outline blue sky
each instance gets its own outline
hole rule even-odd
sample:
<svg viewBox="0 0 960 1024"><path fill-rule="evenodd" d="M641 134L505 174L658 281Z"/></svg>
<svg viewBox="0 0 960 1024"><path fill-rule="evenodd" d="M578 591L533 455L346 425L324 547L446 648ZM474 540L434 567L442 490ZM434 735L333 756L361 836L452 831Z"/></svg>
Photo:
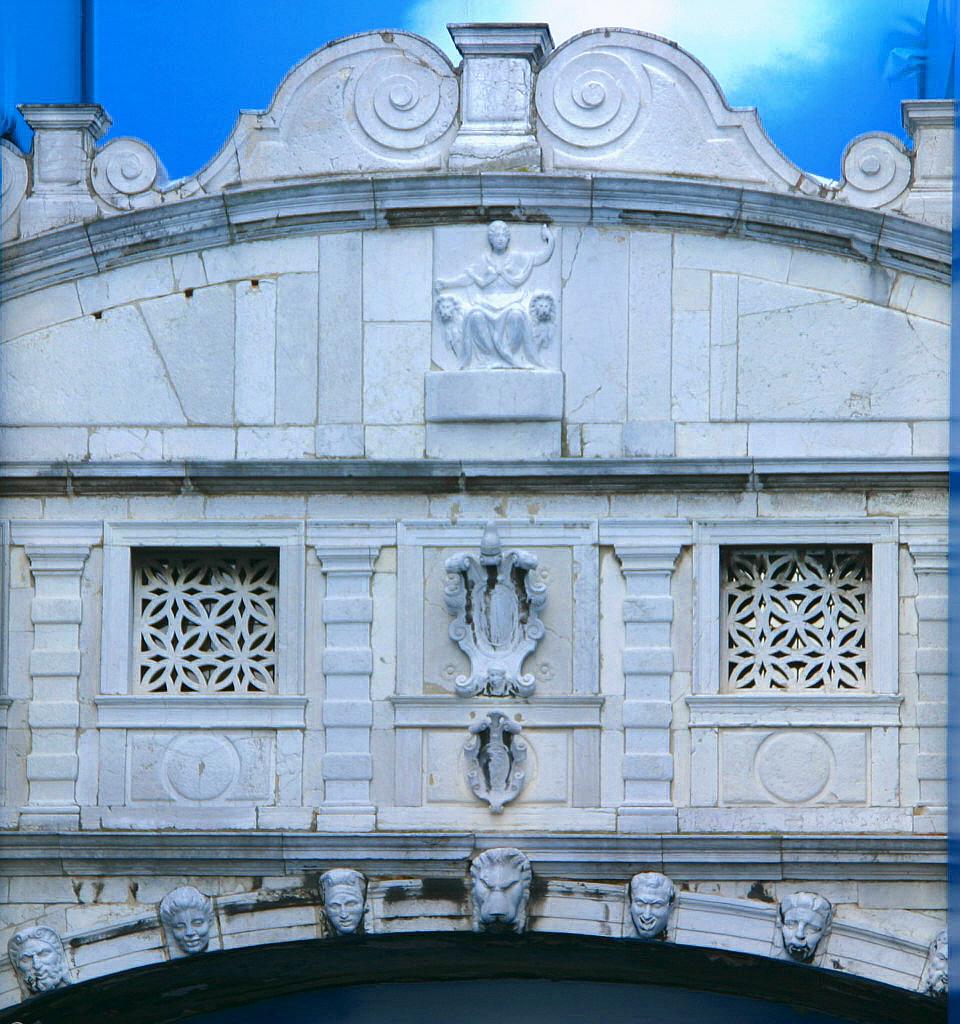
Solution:
<svg viewBox="0 0 960 1024"><path fill-rule="evenodd" d="M844 146L859 133L882 130L902 136L899 102L917 95L912 79L888 80L883 74L892 33L925 15L928 0L668 0L369 0L363 3L336 3L322 0L191 0L186 4L157 4L139 0L94 0L94 97L113 117L112 135L133 135L153 144L172 178L191 174L211 159L228 134L240 109L264 109L285 71L311 51L340 36L376 28L406 29L425 35L455 57L444 25L456 21L549 21L557 44L577 32L602 25L628 26L672 38L702 61L718 80L732 106L757 106L770 137L795 163L814 173L837 178ZM77 5L80 0L0 0L0 8L16 40L13 60L7 43L7 108L11 102L76 100L69 74L50 58L49 39L39 25Z"/></svg>

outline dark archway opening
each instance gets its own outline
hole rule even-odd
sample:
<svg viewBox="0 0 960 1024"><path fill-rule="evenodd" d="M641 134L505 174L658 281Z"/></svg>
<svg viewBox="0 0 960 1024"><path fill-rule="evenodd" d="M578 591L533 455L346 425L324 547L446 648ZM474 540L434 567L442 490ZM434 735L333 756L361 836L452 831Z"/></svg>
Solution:
<svg viewBox="0 0 960 1024"><path fill-rule="evenodd" d="M918 994L856 977L758 956L663 943L646 943L544 933L515 936L490 936L467 933L429 933L283 943L208 954L107 976L38 997L0 1013L0 1024L166 1024L193 1019L197 1024L258 1024L275 1020L290 1024L375 1024L426 1024L490 1020L528 1024L629 1024L691 1019L703 1024L725 1021L772 1024L862 1021L872 1024L946 1021L946 1006Z"/></svg>

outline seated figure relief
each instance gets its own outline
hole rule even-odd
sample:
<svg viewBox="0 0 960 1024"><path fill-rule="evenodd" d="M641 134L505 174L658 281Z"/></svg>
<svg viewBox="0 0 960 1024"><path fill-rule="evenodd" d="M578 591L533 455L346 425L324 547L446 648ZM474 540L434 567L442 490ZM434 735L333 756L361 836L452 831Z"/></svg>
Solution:
<svg viewBox="0 0 960 1024"><path fill-rule="evenodd" d="M502 221L493 221L487 231L489 249L479 260L454 277L436 279L434 287L437 293L436 308L448 346L456 357L460 369L518 368L543 369L542 352L551 345L557 314L556 299L549 292L526 289L534 269L548 262L555 252L555 236L545 224L540 232L544 247L533 253L510 251L510 228ZM463 294L450 294L453 289Z"/></svg>
<svg viewBox="0 0 960 1024"><path fill-rule="evenodd" d="M7 948L9 958L20 980L30 994L39 994L67 986L71 983L69 968L60 936L51 927L39 926L18 931L10 938Z"/></svg>
<svg viewBox="0 0 960 1024"><path fill-rule="evenodd" d="M784 950L790 958L803 963L809 963L813 961L820 943L830 928L833 911L831 903L820 895L810 892L797 892L784 896L780 901L778 918Z"/></svg>

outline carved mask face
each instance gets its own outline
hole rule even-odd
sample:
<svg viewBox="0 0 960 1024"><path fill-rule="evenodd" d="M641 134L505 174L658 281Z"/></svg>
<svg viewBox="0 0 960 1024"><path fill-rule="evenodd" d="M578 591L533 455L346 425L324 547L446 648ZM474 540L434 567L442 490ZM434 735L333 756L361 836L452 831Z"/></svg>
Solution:
<svg viewBox="0 0 960 1024"><path fill-rule="evenodd" d="M50 991L60 986L66 973L66 966L59 950L41 939L33 938L25 942L19 953L16 966L30 992L35 993Z"/></svg>
<svg viewBox="0 0 960 1024"><path fill-rule="evenodd" d="M212 919L200 908L193 907L175 909L171 915L170 922L168 926L176 941L183 951L189 954L195 954L206 950L209 942Z"/></svg>
<svg viewBox="0 0 960 1024"><path fill-rule="evenodd" d="M946 930L937 936L930 948L929 957L924 973L922 989L932 995L937 996L946 996L948 987L948 942Z"/></svg>
<svg viewBox="0 0 960 1024"><path fill-rule="evenodd" d="M493 931L517 929L522 921L527 894L523 878L518 866L507 863L486 864L475 876L473 882L473 893L478 921L482 929Z"/></svg>
<svg viewBox="0 0 960 1024"><path fill-rule="evenodd" d="M510 232L508 227L503 221L495 221L489 225L488 232L488 240L492 250L496 253L501 253L505 252L509 245L510 239Z"/></svg>
<svg viewBox="0 0 960 1024"><path fill-rule="evenodd" d="M783 909L781 926L784 947L791 958L803 962L808 962L813 959L818 945L826 930L828 923L827 915L820 910L802 905L789 905Z"/></svg>
<svg viewBox="0 0 960 1024"><path fill-rule="evenodd" d="M364 898L357 888L347 885L340 885L332 888L325 899L324 907L327 918L332 928L340 935L351 934L356 932L362 920L364 912Z"/></svg>
<svg viewBox="0 0 960 1024"><path fill-rule="evenodd" d="M653 938L659 935L666 929L672 904L672 893L668 887L649 882L631 887L631 916L639 936L643 938Z"/></svg>

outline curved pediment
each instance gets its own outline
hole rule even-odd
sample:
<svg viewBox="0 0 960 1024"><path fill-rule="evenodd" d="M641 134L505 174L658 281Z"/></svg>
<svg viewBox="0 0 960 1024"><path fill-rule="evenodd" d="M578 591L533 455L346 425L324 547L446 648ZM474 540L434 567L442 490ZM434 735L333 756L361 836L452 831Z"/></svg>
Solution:
<svg viewBox="0 0 960 1024"><path fill-rule="evenodd" d="M330 178L432 172L466 173L520 171L528 174L579 173L597 177L630 176L657 181L690 181L817 198L839 205L895 212L945 228L949 221L952 106L947 100L906 103L905 120L917 144L913 152L888 133L870 133L852 141L843 155L841 179L832 182L807 173L787 159L765 132L755 108L730 108L716 80L699 61L671 41L630 28L597 28L574 37L554 50L547 25L453 25L450 30L464 58L457 69L433 43L407 32L373 31L334 41L305 58L285 76L266 110L242 112L220 151L196 175L168 183L158 156L147 142L126 136L95 146L110 120L99 106L26 105L21 109L31 127L51 140L26 157L31 174L22 173L20 153L4 152L4 171L15 183L4 194L3 240L25 239L56 228L191 198ZM59 151L71 166L45 167L36 156L43 149Z"/></svg>
<svg viewBox="0 0 960 1024"><path fill-rule="evenodd" d="M243 111L220 153L196 177L196 187L202 191L218 190L230 184L309 178L329 174L339 175L380 171L438 169L452 139L458 104L458 83L447 57L429 41L405 32L379 31L355 35L331 43L304 59L285 76L266 111ZM180 192L190 191L190 180L181 186Z"/></svg>
<svg viewBox="0 0 960 1024"><path fill-rule="evenodd" d="M718 83L699 61L668 39L626 28L599 28L571 38L549 56L538 77L536 97L545 167L559 169L597 169L662 176L718 179L747 185L816 194L820 184L787 160L766 135L755 108L729 108Z"/></svg>

